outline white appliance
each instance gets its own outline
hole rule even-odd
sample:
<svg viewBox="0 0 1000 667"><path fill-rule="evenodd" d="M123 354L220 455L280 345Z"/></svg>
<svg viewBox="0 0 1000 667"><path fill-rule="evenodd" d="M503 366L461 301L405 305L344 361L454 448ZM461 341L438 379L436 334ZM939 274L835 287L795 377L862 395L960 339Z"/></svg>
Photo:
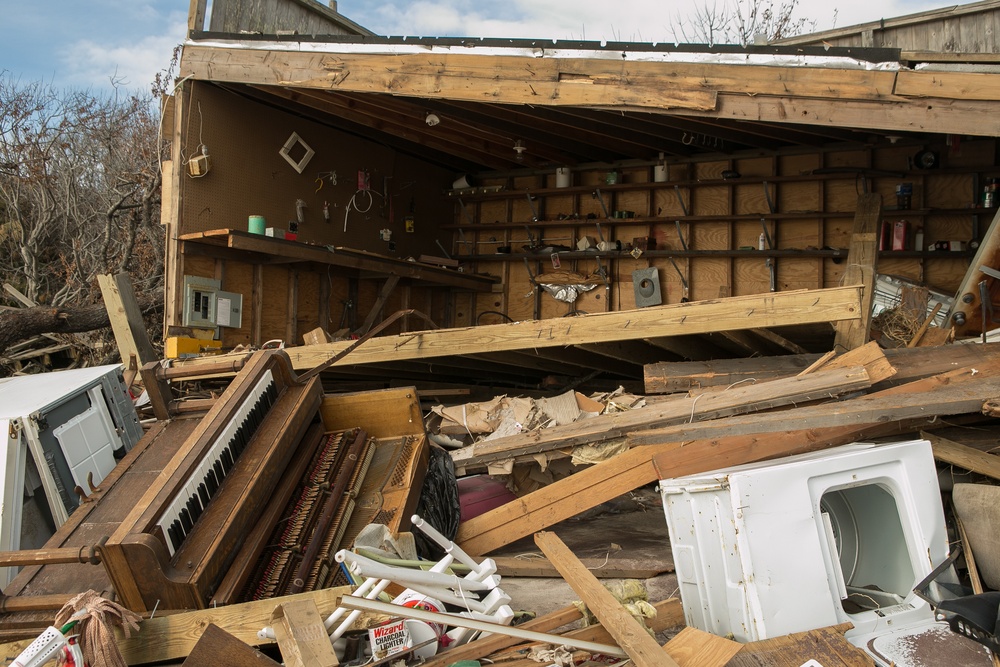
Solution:
<svg viewBox="0 0 1000 667"><path fill-rule="evenodd" d="M79 504L81 499L73 490L78 486L89 495L89 482L97 486L114 467L118 459L142 437L142 429L122 376L120 364L0 379L0 550L6 551L41 547ZM0 568L0 586L6 586L16 573L16 568Z"/></svg>
<svg viewBox="0 0 1000 667"><path fill-rule="evenodd" d="M984 648L950 632L935 620L931 607L911 589L948 557L948 540L931 445L925 440L879 445L857 444L659 482L686 622L702 630L748 642L850 622L855 627L846 633L847 640L869 652L879 665L925 665L916 654L923 634L927 644L945 642L955 659L948 664L990 664Z"/></svg>

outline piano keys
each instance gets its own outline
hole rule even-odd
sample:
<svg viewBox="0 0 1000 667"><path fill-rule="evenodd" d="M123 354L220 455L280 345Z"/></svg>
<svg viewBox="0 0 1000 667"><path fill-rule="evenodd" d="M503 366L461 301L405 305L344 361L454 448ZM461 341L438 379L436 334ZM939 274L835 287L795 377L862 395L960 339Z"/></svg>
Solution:
<svg viewBox="0 0 1000 667"><path fill-rule="evenodd" d="M278 349L255 353L199 425L102 548L102 559L119 597L131 610L148 611L156 607L176 609L205 607L239 551L244 539L261 517L274 490L318 416L323 391L317 376L300 384L286 354Z"/></svg>

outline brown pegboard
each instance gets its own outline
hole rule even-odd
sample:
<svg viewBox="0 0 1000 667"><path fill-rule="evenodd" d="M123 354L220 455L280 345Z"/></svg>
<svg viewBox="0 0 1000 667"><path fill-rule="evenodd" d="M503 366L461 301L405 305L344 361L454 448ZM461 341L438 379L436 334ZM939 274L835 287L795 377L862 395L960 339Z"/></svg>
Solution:
<svg viewBox="0 0 1000 667"><path fill-rule="evenodd" d="M454 174L376 143L337 130L203 82L185 85L184 124L186 140L182 147L182 162L200 154L202 145L206 147L212 164L206 176L192 179L182 164L179 234L226 228L247 230L249 215L264 215L268 226L285 230L296 217L296 201L301 198L306 205L298 240L312 244L342 246L402 257L441 253L434 239L450 239L450 233L440 237L437 225L453 216L452 203L440 195L451 183ZM315 153L300 175L278 152L294 131ZM358 193L358 170L368 172L372 192L370 209L368 194ZM391 229L394 252L378 235L382 228ZM406 233L404 219L408 214L415 217L416 232ZM344 233L345 210L353 196L356 200ZM329 211L329 223L323 217L324 201ZM336 172L336 185L331 184L330 172ZM293 158L302 157L293 150Z"/></svg>

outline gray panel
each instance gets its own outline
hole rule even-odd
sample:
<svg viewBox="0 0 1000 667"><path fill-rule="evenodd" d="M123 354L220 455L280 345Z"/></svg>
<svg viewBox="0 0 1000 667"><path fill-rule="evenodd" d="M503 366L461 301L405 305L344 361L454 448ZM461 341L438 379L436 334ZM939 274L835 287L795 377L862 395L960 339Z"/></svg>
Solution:
<svg viewBox="0 0 1000 667"><path fill-rule="evenodd" d="M658 274L658 270L655 266L645 269L641 269L633 271L632 276L635 295L635 302L637 307L657 306L662 304L662 299Z"/></svg>

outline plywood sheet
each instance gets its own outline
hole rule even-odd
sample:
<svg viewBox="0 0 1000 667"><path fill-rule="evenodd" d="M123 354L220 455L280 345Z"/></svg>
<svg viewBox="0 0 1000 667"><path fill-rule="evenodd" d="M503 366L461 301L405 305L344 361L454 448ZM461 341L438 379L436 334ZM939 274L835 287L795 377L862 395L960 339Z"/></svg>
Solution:
<svg viewBox="0 0 1000 667"><path fill-rule="evenodd" d="M700 216L711 215L726 215L730 213L730 188L726 186L715 187L707 186L694 189L691 198L694 205L688 208L691 214Z"/></svg>

